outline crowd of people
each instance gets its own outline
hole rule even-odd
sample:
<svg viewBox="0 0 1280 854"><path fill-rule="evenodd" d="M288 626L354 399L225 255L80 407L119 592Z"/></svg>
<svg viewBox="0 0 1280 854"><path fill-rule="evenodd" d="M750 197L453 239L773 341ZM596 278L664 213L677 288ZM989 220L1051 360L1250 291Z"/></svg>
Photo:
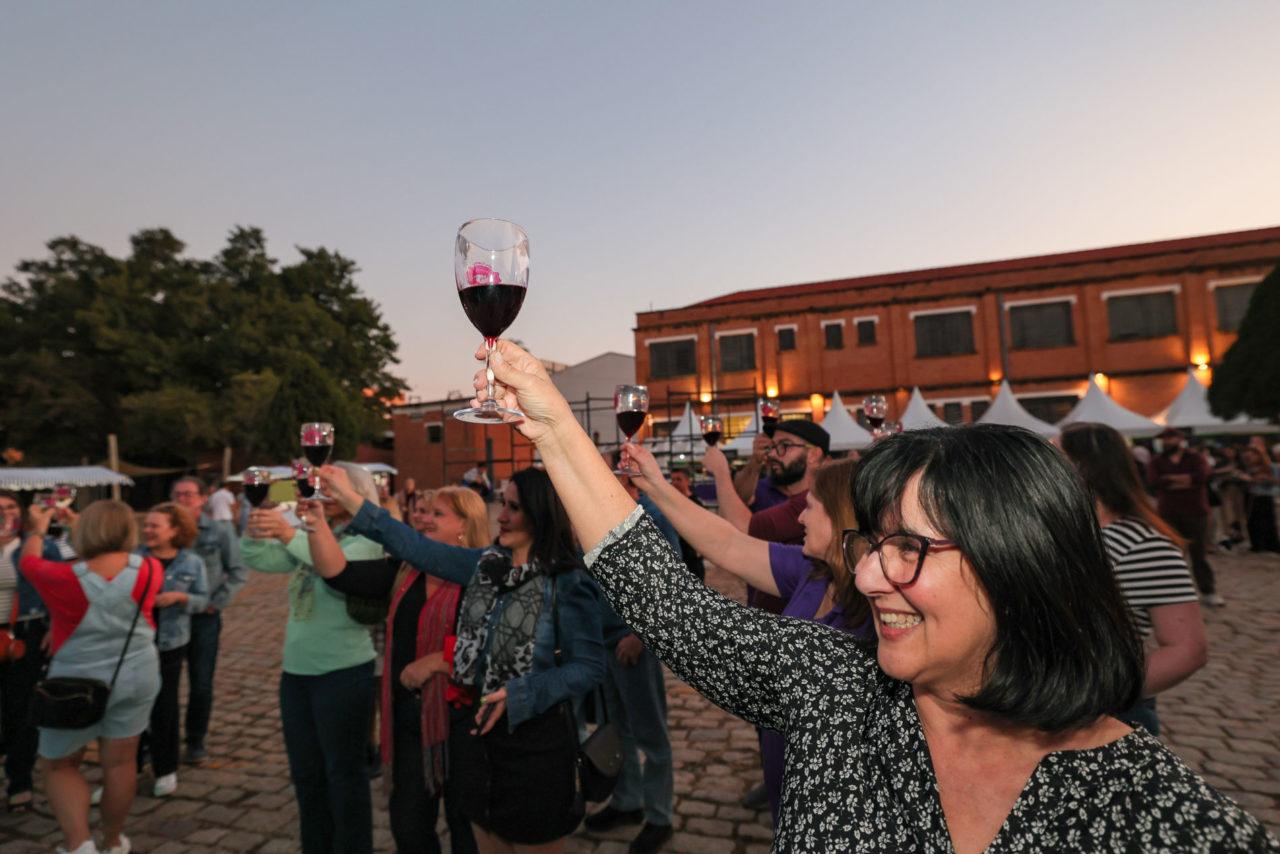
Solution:
<svg viewBox="0 0 1280 854"><path fill-rule="evenodd" d="M496 489L479 465L458 486L384 494L362 466L340 463L317 468L323 498L255 507L186 477L142 517L117 500L59 511L0 491L0 622L26 653L0 661L0 694L9 810L30 809L38 754L47 796L69 852L130 851L124 827L142 766L150 763L156 798L179 790L181 765L206 759L222 615L253 571L288 575L288 613L277 697L304 852L373 851L370 744L379 752L397 851L443 851L437 823L443 813L452 852L557 852L581 825L598 832L634 824L631 852L659 851L672 837L674 782L663 664L718 705L758 726L764 785L747 802L771 809L777 850L1280 850L1257 821L1190 771L1160 743L1156 697L1205 665L1209 650L1200 605L1222 606L1209 556L1214 549L1277 551L1274 502L1280 471L1262 442L1194 450L1179 431L1166 431L1150 459L1106 425L1071 425L1053 445L1015 427L952 427L888 436L859 456L835 459L826 430L809 420L781 421L735 475L722 451L710 447L701 463L715 490L715 512L693 491L690 469L665 470L650 450L632 443L602 458L536 360L504 341L492 363L501 402L526 414L515 426L537 446L543 466L516 471ZM101 719L76 729L31 723L31 699L42 679L71 676L110 682ZM617 730L619 758L601 804L589 808L583 742L592 724ZM750 593L745 608L705 586L705 560L743 580ZM86 746L96 739L104 776L96 793L81 773ZM101 840L89 828L90 803L101 804ZM184 664L190 686L183 720L179 687ZM498 499L495 537L486 500Z"/></svg>

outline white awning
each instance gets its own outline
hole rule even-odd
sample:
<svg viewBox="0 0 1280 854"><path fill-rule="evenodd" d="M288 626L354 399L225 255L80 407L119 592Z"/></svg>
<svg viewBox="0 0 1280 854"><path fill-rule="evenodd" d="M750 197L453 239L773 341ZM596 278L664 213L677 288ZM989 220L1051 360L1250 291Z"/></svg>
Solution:
<svg viewBox="0 0 1280 854"><path fill-rule="evenodd" d="M1195 368L1187 370L1187 380L1182 390L1166 409L1153 416L1153 420L1162 425L1186 429L1202 434L1246 434L1269 433L1280 431L1280 426L1264 422L1249 420L1244 414L1228 422L1212 414L1207 399L1207 390L1197 377Z"/></svg>
<svg viewBox="0 0 1280 854"><path fill-rule="evenodd" d="M830 435L830 451L860 450L870 446L874 440L871 434L856 422L844 405L838 391L832 393L830 410L826 414L821 425Z"/></svg>
<svg viewBox="0 0 1280 854"><path fill-rule="evenodd" d="M1124 435L1139 438L1155 436L1163 429L1163 425L1121 406L1101 390L1094 379L1090 378L1086 394L1072 410L1057 425L1060 429L1074 423L1101 423L1112 427Z"/></svg>
<svg viewBox="0 0 1280 854"><path fill-rule="evenodd" d="M950 426L936 415L925 401L917 386L912 391L908 404L899 419L903 430L916 430Z"/></svg>
<svg viewBox="0 0 1280 854"><path fill-rule="evenodd" d="M293 471L291 466L258 466L258 468L267 470L272 480L283 480L292 479ZM398 469L384 463L377 462L373 463L356 463L371 474L385 474L398 475ZM227 482L243 482L244 471L226 477Z"/></svg>
<svg viewBox="0 0 1280 854"><path fill-rule="evenodd" d="M761 432L760 423L761 425L759 402L757 401L750 421L746 428L732 440L722 446L725 451L735 451L741 456L750 456L755 438Z"/></svg>
<svg viewBox="0 0 1280 854"><path fill-rule="evenodd" d="M18 491L30 491L50 489L60 485L74 486L78 488L99 486L118 485L132 486L134 482L129 477L102 466L72 466L66 467L32 468L16 468L0 467L0 488Z"/></svg>
<svg viewBox="0 0 1280 854"><path fill-rule="evenodd" d="M1018 402L1013 393L1008 380L1004 380L997 395L990 406L976 422L980 424L993 424L1022 427L1047 438L1055 437L1061 432L1058 427L1033 416Z"/></svg>

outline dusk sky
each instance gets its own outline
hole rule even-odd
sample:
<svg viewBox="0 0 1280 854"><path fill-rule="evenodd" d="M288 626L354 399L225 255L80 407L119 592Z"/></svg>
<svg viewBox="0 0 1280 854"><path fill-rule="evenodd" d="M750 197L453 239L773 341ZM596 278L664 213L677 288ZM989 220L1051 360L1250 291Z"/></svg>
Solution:
<svg viewBox="0 0 1280 854"><path fill-rule="evenodd" d="M456 226L477 215L513 219L531 235L531 290L511 332L541 356L571 363L611 350L631 353L635 311L682 305L727 291L1280 224L1280 2L980 3L335 3L71 3L6 1L1 6L0 277L23 258L43 257L45 241L68 233L123 254L130 234L144 227L167 226L200 258L216 253L233 225L261 226L277 259L292 261L295 245L333 247L360 263L359 285L381 305L400 342L401 373L427 399L468 385L479 336L463 316L451 276Z"/></svg>

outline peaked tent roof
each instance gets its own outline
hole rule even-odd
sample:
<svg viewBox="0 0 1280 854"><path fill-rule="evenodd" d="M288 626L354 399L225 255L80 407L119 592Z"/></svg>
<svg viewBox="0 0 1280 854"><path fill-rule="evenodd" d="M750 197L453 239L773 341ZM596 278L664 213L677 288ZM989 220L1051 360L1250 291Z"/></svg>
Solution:
<svg viewBox="0 0 1280 854"><path fill-rule="evenodd" d="M850 414L843 402L837 390L832 395L830 408L820 425L826 429L830 437L830 451L860 450L871 445L874 439L869 432L860 426Z"/></svg>
<svg viewBox="0 0 1280 854"><path fill-rule="evenodd" d="M914 387L907 406L899 419L903 430L915 430L950 426L933 412L925 401L918 387Z"/></svg>
<svg viewBox="0 0 1280 854"><path fill-rule="evenodd" d="M1002 381L1000 389L991 405L976 423L985 424L995 424L1022 427L1047 438L1051 438L1060 434L1059 428L1032 415L1018 402L1012 391L1010 384L1007 379Z"/></svg>
<svg viewBox="0 0 1280 854"><path fill-rule="evenodd" d="M79 487L89 487L119 484L133 486L133 481L129 477L102 466L71 466L69 467L34 467L20 468L0 467L0 488L18 491L51 489L60 485Z"/></svg>
<svg viewBox="0 0 1280 854"><path fill-rule="evenodd" d="M654 443L655 447L662 449L669 448L672 453L681 453L692 454L700 452L702 445L702 437L701 424L699 417L693 412L691 403L686 402L685 408L670 435L669 446L660 440Z"/></svg>
<svg viewBox="0 0 1280 854"><path fill-rule="evenodd" d="M1163 425L1186 429L1207 434L1277 432L1280 427L1264 422L1252 421L1242 415L1228 422L1212 414L1207 399L1207 390L1197 377L1194 367L1187 370L1187 380L1182 390L1166 409L1153 416L1153 420Z"/></svg>
<svg viewBox="0 0 1280 854"><path fill-rule="evenodd" d="M1117 403L1104 392L1091 376L1086 394L1072 410L1057 425L1060 429L1074 423L1088 422L1105 424L1130 437L1151 437L1156 435L1163 429L1163 425L1130 410Z"/></svg>

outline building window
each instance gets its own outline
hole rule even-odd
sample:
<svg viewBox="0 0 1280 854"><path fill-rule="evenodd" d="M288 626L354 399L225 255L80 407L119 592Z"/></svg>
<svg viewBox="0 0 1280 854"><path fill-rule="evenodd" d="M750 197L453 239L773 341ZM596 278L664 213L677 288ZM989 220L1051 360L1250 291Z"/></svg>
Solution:
<svg viewBox="0 0 1280 854"><path fill-rule="evenodd" d="M1017 350L1072 346L1075 342L1072 323L1072 307L1070 302L1063 301L1010 307L1008 312L1011 332L1011 348Z"/></svg>
<svg viewBox="0 0 1280 854"><path fill-rule="evenodd" d="M1156 338L1176 334L1177 330L1175 293L1171 291L1158 292L1118 296L1107 299L1107 306L1110 341L1126 341Z"/></svg>
<svg viewBox="0 0 1280 854"><path fill-rule="evenodd" d="M1033 416L1054 425L1067 415L1079 403L1079 397L1072 395L1033 397L1019 398L1018 402Z"/></svg>
<svg viewBox="0 0 1280 854"><path fill-rule="evenodd" d="M650 365L650 378L661 379L697 374L696 339L685 339L683 340L659 342L649 345Z"/></svg>
<svg viewBox="0 0 1280 854"><path fill-rule="evenodd" d="M843 324L838 322L823 323L824 343L825 349L832 350L840 350L844 348L843 333Z"/></svg>
<svg viewBox="0 0 1280 854"><path fill-rule="evenodd" d="M1257 286L1257 282L1237 285L1215 287L1214 294L1218 330L1225 332L1237 332L1247 311L1250 300Z"/></svg>
<svg viewBox="0 0 1280 854"><path fill-rule="evenodd" d="M856 320L856 324L857 345L860 347L876 345L876 321L873 319Z"/></svg>
<svg viewBox="0 0 1280 854"><path fill-rule="evenodd" d="M990 407L990 401L984 400L977 400L970 403L970 421L975 424Z"/></svg>
<svg viewBox="0 0 1280 854"><path fill-rule="evenodd" d="M973 314L970 310L935 314L919 315L914 318L917 358L971 354L975 353L972 319Z"/></svg>
<svg viewBox="0 0 1280 854"><path fill-rule="evenodd" d="M796 332L795 328L785 327L777 330L778 347L779 351L791 351L796 349Z"/></svg>
<svg viewBox="0 0 1280 854"><path fill-rule="evenodd" d="M437 444L443 442L443 425L439 423L431 423L426 426L426 434L428 443Z"/></svg>
<svg viewBox="0 0 1280 854"><path fill-rule="evenodd" d="M725 372L745 371L754 370L756 366L755 355L755 337L753 333L724 335L718 338L721 370Z"/></svg>
<svg viewBox="0 0 1280 854"><path fill-rule="evenodd" d="M961 402L949 402L942 405L940 416L948 425L959 425L963 423L963 411Z"/></svg>

